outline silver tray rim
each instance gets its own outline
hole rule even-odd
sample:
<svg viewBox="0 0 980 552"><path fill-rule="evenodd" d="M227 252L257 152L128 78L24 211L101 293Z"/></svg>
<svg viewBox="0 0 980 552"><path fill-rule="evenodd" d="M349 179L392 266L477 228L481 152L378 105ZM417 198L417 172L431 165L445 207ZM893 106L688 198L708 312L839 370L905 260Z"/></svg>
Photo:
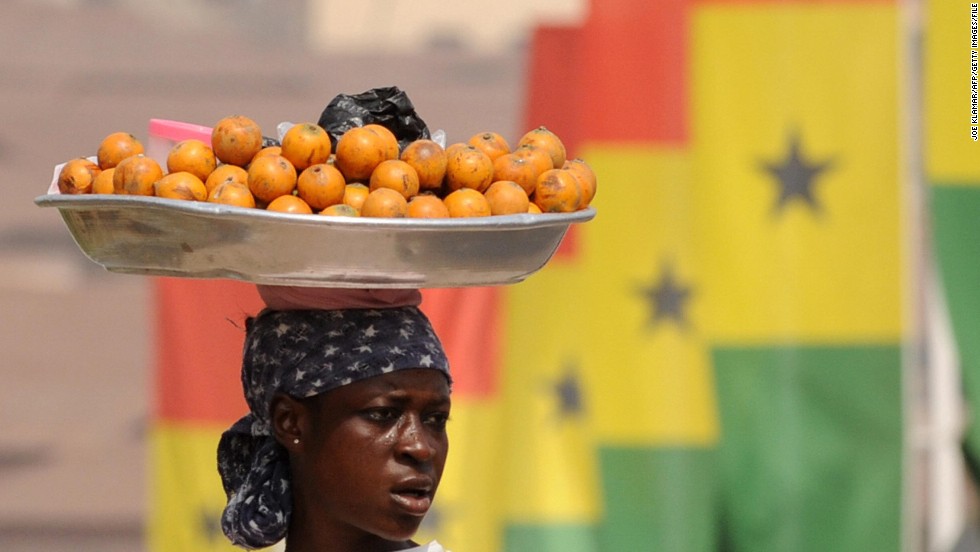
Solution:
<svg viewBox="0 0 980 552"><path fill-rule="evenodd" d="M60 209L94 210L105 207L115 208L156 209L189 215L209 217L220 217L225 220L248 222L279 222L296 225L312 225L330 227L400 230L442 230L479 231L509 229L517 230L566 225L591 221L597 214L594 206L570 213L519 214L461 218L382 218L327 216L318 214L299 214L272 212L262 209L233 206L214 203L176 200L151 196L130 196L103 194L45 194L35 198L35 204L41 207L54 207Z"/></svg>
<svg viewBox="0 0 980 552"><path fill-rule="evenodd" d="M40 207L57 208L76 243L88 258L111 272L147 276L165 276L198 279L228 279L268 285L351 288L460 287L514 284L541 270L553 257L571 224L590 221L597 215L594 206L571 213L520 214L448 219L368 218L280 213L259 209L145 196L97 195L66 195L54 193L36 197L35 202ZM309 232L321 239L331 237L366 244L378 244L382 251L406 240L422 243L432 238L469 241L468 235L483 242L483 236L503 236L519 250L523 249L521 235L553 235L557 240L549 250L531 249L517 255L527 257L524 266L482 272L488 267L465 264L430 266L431 259L422 256L416 261L373 264L378 259L387 259L384 255L372 258L372 266L354 269L357 264L325 264L311 259L308 263L297 257L283 257L285 264L282 271L270 271L240 260L213 267L171 265L164 262L147 264L117 251L109 254L79 238L82 231L69 221L69 213L101 213L118 213L128 221L147 216L179 225L181 219L200 218L206 223L217 222L233 227L248 227L261 243L271 243L282 234ZM179 231L163 239L165 243L180 241L182 235ZM132 243L132 236L120 235L120 244Z"/></svg>

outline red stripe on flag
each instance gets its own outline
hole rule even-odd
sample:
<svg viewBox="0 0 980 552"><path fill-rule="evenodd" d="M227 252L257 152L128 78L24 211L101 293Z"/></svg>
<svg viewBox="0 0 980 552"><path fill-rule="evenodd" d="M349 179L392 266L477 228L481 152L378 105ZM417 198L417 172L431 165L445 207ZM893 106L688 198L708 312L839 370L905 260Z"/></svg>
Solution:
<svg viewBox="0 0 980 552"><path fill-rule="evenodd" d="M652 142L685 146L688 134L686 48L690 0L621 0L616 2L594 2L588 19L582 28L541 26L534 31L530 61L529 98L524 122L527 126L546 125L560 136L572 156L577 156L583 141L613 143ZM576 259L578 251L578 229L572 226L556 253L555 262Z"/></svg>
<svg viewBox="0 0 980 552"><path fill-rule="evenodd" d="M560 262L571 261L577 259L579 250L578 243L579 240L577 227L573 226L569 228L555 253L552 262Z"/></svg>
<svg viewBox="0 0 980 552"><path fill-rule="evenodd" d="M157 326L156 415L158 419L228 423L248 411L241 394L240 371L245 318L257 313L263 306L254 285L236 281L160 278L156 280ZM423 307L443 341L453 369L454 393L470 397L490 396L496 392L500 344L499 293L493 288L461 288L453 289L425 290Z"/></svg>
<svg viewBox="0 0 980 552"><path fill-rule="evenodd" d="M749 5L764 5L769 6L786 4L784 5L853 5L857 4L866 5L876 5L874 4L889 5L896 4L898 0L692 0L694 4L701 5L727 5L727 4L744 6Z"/></svg>
<svg viewBox="0 0 980 552"><path fill-rule="evenodd" d="M577 70L582 73L581 85L583 100L581 104L584 136L590 141L613 142L650 142L684 144L687 140L687 50L689 0L621 0L614 2L593 0L590 16L583 28L582 49L584 63Z"/></svg>
<svg viewBox="0 0 980 552"><path fill-rule="evenodd" d="M197 421L227 423L235 420L247 411L240 381L241 356L244 339L244 322L247 316L256 314L263 306L254 285L236 281L160 278L155 280L157 311L156 352L156 418L174 421Z"/></svg>
<svg viewBox="0 0 980 552"><path fill-rule="evenodd" d="M528 98L524 118L524 131L544 125L560 137L570 157L576 157L582 136L582 131L578 108L581 104L578 94L583 76L581 48L582 32L581 27L563 27L541 26L534 29L530 51L528 83Z"/></svg>
<svg viewBox="0 0 980 552"><path fill-rule="evenodd" d="M445 348L450 362L453 379L453 394L469 398L487 398L496 394L498 383L497 371L500 361L500 330L501 324L500 293L497 288L487 287L468 288L427 289L423 291L422 309L430 319Z"/></svg>
<svg viewBox="0 0 980 552"><path fill-rule="evenodd" d="M582 27L565 27L539 26L533 33L530 52L528 94L524 125L527 130L541 126L545 126L557 134L565 145L568 158L578 157L583 135L583 123L581 119L583 100L581 96L583 75ZM577 232L573 226L566 234L555 254L554 260L558 262L574 259L577 255Z"/></svg>

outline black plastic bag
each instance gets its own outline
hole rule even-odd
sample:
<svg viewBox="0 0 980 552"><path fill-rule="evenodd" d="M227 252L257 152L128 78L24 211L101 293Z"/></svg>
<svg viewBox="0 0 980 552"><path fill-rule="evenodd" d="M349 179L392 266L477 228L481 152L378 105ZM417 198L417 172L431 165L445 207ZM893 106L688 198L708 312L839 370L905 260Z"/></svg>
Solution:
<svg viewBox="0 0 980 552"><path fill-rule="evenodd" d="M413 141L422 138L430 138L428 127L415 111L414 105L405 93L395 86L372 89L362 93L353 95L342 94L335 97L324 109L317 123L326 130L331 137L332 145L336 149L337 140L349 129L373 123L382 125L392 131L398 140L401 149Z"/></svg>

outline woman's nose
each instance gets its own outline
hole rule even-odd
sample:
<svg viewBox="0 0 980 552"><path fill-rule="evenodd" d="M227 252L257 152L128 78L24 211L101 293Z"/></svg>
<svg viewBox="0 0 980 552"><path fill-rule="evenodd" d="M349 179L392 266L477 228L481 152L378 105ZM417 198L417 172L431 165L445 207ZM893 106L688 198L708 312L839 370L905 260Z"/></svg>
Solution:
<svg viewBox="0 0 980 552"><path fill-rule="evenodd" d="M420 462L430 461L435 453L436 449L432 436L428 435L425 427L420 418L416 416L408 416L401 429L397 445L400 452Z"/></svg>

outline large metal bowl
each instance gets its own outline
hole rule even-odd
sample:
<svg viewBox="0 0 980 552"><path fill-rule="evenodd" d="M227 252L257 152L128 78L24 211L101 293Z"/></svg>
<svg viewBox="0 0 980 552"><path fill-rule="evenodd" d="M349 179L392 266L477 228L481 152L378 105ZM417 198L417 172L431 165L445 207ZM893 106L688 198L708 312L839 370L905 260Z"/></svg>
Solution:
<svg viewBox="0 0 980 552"><path fill-rule="evenodd" d="M553 255L570 225L591 220L596 214L594 208L568 214L526 214L462 219L390 219L296 215L214 204L149 197L101 195L64 195L49 193L35 199L37 206L57 208L77 244L89 259L116 273L204 278L230 278L262 284L352 288L425 288L500 285L520 282L544 266Z"/></svg>

